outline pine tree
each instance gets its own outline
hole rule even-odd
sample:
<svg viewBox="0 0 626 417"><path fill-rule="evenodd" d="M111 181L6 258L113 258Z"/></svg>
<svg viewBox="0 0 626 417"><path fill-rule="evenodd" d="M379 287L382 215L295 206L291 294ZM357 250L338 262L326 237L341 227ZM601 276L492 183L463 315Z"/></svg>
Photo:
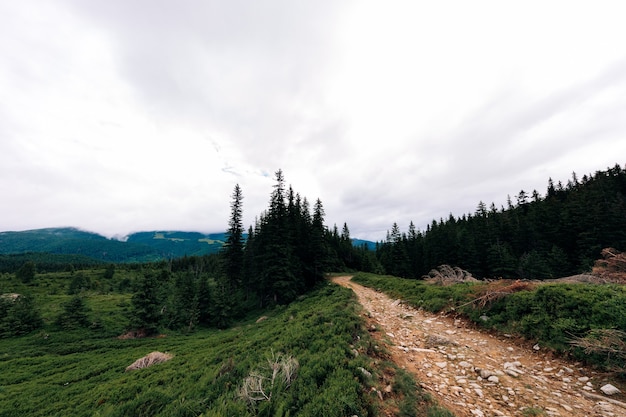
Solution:
<svg viewBox="0 0 626 417"><path fill-rule="evenodd" d="M157 333L161 316L161 296L159 292L160 281L165 282L168 280L168 271L162 271L159 280L152 272L147 272L142 275L137 282L135 291L131 298L130 323L131 328L139 334L148 336Z"/></svg>
<svg viewBox="0 0 626 417"><path fill-rule="evenodd" d="M22 266L15 274L17 278L25 284L30 284L33 280L35 276L36 272L36 267L33 261L26 261Z"/></svg>
<svg viewBox="0 0 626 417"><path fill-rule="evenodd" d="M0 338L22 335L27 334L43 326L43 321L34 298L28 294L21 294L15 299L8 299L0 297Z"/></svg>
<svg viewBox="0 0 626 417"><path fill-rule="evenodd" d="M299 292L299 290L294 272L293 248L290 242L290 236L287 219L287 207L285 203L285 182L282 170L277 170L276 175L274 189L271 196L266 226L267 242L264 248L264 256L263 271L267 281L271 283L271 297L273 302L284 303L292 301Z"/></svg>
<svg viewBox="0 0 626 417"><path fill-rule="evenodd" d="M88 315L91 311L91 310L85 303L83 298L77 294L69 299L67 302L63 304L63 310L56 320L56 324L66 330L71 329L84 328L90 325Z"/></svg>
<svg viewBox="0 0 626 417"><path fill-rule="evenodd" d="M324 224L324 220L325 212L321 201L318 197L314 206L311 230L311 248L313 277L313 283L323 280L322 279L328 263L328 245L325 236L326 232Z"/></svg>
<svg viewBox="0 0 626 417"><path fill-rule="evenodd" d="M243 273L244 253L244 244L242 219L243 207L243 195L238 183L234 189L232 196L231 209L231 216L229 220L229 227L227 231L227 239L222 251L223 269L227 280L226 285L228 290L233 290L241 285Z"/></svg>

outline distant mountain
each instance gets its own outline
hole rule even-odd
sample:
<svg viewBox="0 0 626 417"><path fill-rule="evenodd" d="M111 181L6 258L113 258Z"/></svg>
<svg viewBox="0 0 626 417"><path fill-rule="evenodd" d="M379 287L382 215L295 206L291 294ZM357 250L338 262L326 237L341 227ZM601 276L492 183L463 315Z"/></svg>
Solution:
<svg viewBox="0 0 626 417"><path fill-rule="evenodd" d="M80 230L76 228L47 228L15 232L0 232L0 255L16 255L28 253L46 253L56 255L77 255L100 262L126 263L131 262L149 262L186 256L200 256L208 254L217 253L227 240L226 233L205 234L197 232L169 231L149 231L133 233L121 240L117 239L110 239L98 234ZM366 245L369 249L374 250L376 246L374 242L357 239L353 239L353 245L358 246Z"/></svg>
<svg viewBox="0 0 626 417"><path fill-rule="evenodd" d="M352 241L353 246L360 247L364 245L370 250L376 250L376 242L369 241L367 240L357 239L353 238Z"/></svg>
<svg viewBox="0 0 626 417"><path fill-rule="evenodd" d="M218 252L224 244L226 240L226 233L203 234L198 232L166 231L150 231L135 233L128 236L126 243L138 245L144 245L152 248L156 250L165 258L175 258L185 256L199 256Z"/></svg>
<svg viewBox="0 0 626 417"><path fill-rule="evenodd" d="M106 262L146 262L179 257L216 253L225 242L225 233L210 234L206 235L194 232L162 231L140 232L129 235L124 241L120 240L110 239L95 233L83 231L75 228L48 228L16 232L0 232L0 254L21 254L29 252L80 255Z"/></svg>

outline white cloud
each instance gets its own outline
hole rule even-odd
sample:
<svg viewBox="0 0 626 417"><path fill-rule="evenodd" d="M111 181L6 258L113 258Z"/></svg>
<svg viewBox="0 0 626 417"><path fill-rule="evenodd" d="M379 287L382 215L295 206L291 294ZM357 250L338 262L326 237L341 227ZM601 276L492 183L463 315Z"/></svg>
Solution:
<svg viewBox="0 0 626 417"><path fill-rule="evenodd" d="M507 194L515 195L522 189L544 191L549 177L566 182L573 170L580 175L613 166L626 151L624 111L626 106L625 54L620 43L626 36L621 2L528 2L513 4L496 1L288 2L148 1L68 2L49 4L33 1L0 4L0 92L5 99L0 103L0 192L8 203L0 209L0 230L72 225L111 235L146 229L222 230L226 227L231 193L236 182L243 187L245 220L248 225L267 205L276 169L283 168L287 182L310 200L323 199L329 224L348 222L353 236L381 239L394 221L406 228L411 219L421 229L437 218L473 212L479 201L505 204Z"/></svg>

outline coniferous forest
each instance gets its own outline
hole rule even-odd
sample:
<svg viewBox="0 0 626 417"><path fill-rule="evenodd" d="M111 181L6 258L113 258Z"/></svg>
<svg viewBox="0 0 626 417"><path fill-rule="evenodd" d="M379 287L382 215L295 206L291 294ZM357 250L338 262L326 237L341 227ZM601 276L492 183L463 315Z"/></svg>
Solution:
<svg viewBox="0 0 626 417"><path fill-rule="evenodd" d="M529 193L523 190L514 199L508 198L506 207L497 208L493 202L488 206L483 202L479 202L475 212L455 218L452 214L446 219L433 220L424 231L417 230L411 221L407 232L402 232L395 222L385 241L377 244L377 257L386 273L407 278L420 278L439 265L445 264L458 266L470 272L476 277L538 279L558 278L589 271L603 248L612 247L622 251L626 249L626 171L616 164L615 167L579 178L575 172L567 183L548 181L547 190L543 197L536 189Z"/></svg>

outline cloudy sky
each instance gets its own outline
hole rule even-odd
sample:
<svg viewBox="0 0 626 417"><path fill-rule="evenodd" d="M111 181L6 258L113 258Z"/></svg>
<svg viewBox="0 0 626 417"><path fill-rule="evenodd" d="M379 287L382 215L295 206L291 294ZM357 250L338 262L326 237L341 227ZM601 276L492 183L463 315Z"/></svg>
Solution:
<svg viewBox="0 0 626 417"><path fill-rule="evenodd" d="M411 220L422 230L434 219L474 212L480 200L499 207L521 190L545 192L548 178L566 183L574 170L580 176L626 162L626 7L622 1L458 1L136 0L0 1L0 231L73 226L111 236L144 230L223 231L227 226L231 192L238 182L243 190L246 228L267 207L276 169L282 168L288 184L312 201L319 197L325 206L327 225L348 223L352 236L380 240L395 221L405 230Z"/></svg>

